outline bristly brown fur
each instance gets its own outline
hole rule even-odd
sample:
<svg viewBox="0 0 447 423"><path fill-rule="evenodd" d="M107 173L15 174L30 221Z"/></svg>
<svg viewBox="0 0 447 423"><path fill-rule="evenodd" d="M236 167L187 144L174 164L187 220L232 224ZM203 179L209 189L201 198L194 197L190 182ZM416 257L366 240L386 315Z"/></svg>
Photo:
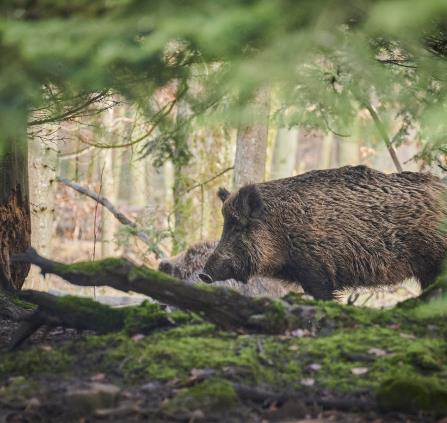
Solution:
<svg viewBox="0 0 447 423"><path fill-rule="evenodd" d="M299 176L245 186L227 198L223 204L224 226L221 240L205 266L205 270L214 280L232 278L246 280L254 274L261 274L300 282L307 293L322 299L333 298L335 291L350 287L373 287L396 284L409 277L416 277L424 288L432 283L440 271L447 247L447 236L440 226L447 214L443 195L444 187L439 178L426 174L411 172L403 172L388 175L364 166L347 166L336 169L312 171Z"/></svg>

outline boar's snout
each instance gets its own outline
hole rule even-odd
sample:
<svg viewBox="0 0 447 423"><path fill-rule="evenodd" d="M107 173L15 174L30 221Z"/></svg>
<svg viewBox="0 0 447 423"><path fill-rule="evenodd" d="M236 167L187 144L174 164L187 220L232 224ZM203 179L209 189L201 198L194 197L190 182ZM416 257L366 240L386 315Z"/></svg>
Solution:
<svg viewBox="0 0 447 423"><path fill-rule="evenodd" d="M217 281L221 281L229 279L235 279L243 283L247 282L248 278L245 278L242 272L238 272L235 266L234 259L227 256L228 255L223 255L218 252L214 252L210 257L205 265L203 270L201 274L201 278L204 282L211 283Z"/></svg>
<svg viewBox="0 0 447 423"><path fill-rule="evenodd" d="M164 260L162 260L159 264L158 270L165 273L170 274L174 273L173 272L173 268L172 264L168 261Z"/></svg>
<svg viewBox="0 0 447 423"><path fill-rule="evenodd" d="M180 279L184 279L184 276L177 265L168 259L167 260L163 260L159 263L158 270L165 273Z"/></svg>
<svg viewBox="0 0 447 423"><path fill-rule="evenodd" d="M213 283L213 279L208 274L204 273L199 273L199 275L198 275L201 280L206 283L209 284Z"/></svg>

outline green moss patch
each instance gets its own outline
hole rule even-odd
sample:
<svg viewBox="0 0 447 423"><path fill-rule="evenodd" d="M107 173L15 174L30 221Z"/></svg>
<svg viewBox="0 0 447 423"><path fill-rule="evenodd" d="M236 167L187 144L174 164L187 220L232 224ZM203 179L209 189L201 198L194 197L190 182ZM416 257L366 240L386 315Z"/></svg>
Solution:
<svg viewBox="0 0 447 423"><path fill-rule="evenodd" d="M103 332L107 332L113 330L120 330L124 325L124 321L126 316L127 310L126 308L112 308L88 298L82 298L74 296L64 296L57 299L57 312L67 317L71 316L73 320L79 321L81 319L87 322L90 321L95 322L96 330Z"/></svg>
<svg viewBox="0 0 447 423"><path fill-rule="evenodd" d="M5 386L0 387L0 398L4 401L11 403L25 401L31 397L40 390L36 382L28 379L22 376L10 378L9 383Z"/></svg>
<svg viewBox="0 0 447 423"><path fill-rule="evenodd" d="M156 280L159 282L165 282L174 283L179 281L177 279L163 272L157 271L149 268L145 266L134 266L131 270L128 277L129 281L132 281L137 279L142 278L150 280Z"/></svg>
<svg viewBox="0 0 447 423"><path fill-rule="evenodd" d="M134 307L127 307L123 309L125 313L124 322L124 329L129 334L147 334L156 329L165 327L182 325L188 323L200 322L200 320L195 314L179 311L167 312L161 308L159 304L144 301L141 305Z"/></svg>
<svg viewBox="0 0 447 423"><path fill-rule="evenodd" d="M316 339L306 339L300 342L302 353L304 357L303 365L309 365L313 362L320 364L322 368L313 375L318 384L342 392L350 393L357 390L378 388L384 380L394 376L405 375L409 378L415 378L434 374L436 379L442 380L447 374L447 345L444 340L427 338L417 340L392 329L377 327L370 327L355 331L339 331L330 336ZM363 374L358 374L357 369L365 369ZM378 351L384 355L377 356L374 351Z"/></svg>
<svg viewBox="0 0 447 423"><path fill-rule="evenodd" d="M25 351L19 351L12 353L3 353L0 357L0 378L7 378L17 376L28 377L36 374L51 373L55 373L67 371L73 363L76 358L71 355L68 351L63 348L59 349L34 347Z"/></svg>
<svg viewBox="0 0 447 423"><path fill-rule="evenodd" d="M195 410L199 410L219 412L229 412L239 404L239 400L232 383L222 378L212 378L189 388L181 390L176 396L167 402L165 409L170 412L177 413L191 412Z"/></svg>
<svg viewBox="0 0 447 423"><path fill-rule="evenodd" d="M399 377L389 379L382 383L377 392L377 398L379 406L386 411L398 411L415 413L424 412L440 416L447 414L447 386L440 384L438 380L429 378L413 378L398 376Z"/></svg>
<svg viewBox="0 0 447 423"><path fill-rule="evenodd" d="M121 267L127 263L125 260L118 258L107 258L102 260L80 262L67 265L60 263L56 265L54 271L57 273L72 272L76 273L76 272L88 275L95 275L102 271L107 270L112 271Z"/></svg>

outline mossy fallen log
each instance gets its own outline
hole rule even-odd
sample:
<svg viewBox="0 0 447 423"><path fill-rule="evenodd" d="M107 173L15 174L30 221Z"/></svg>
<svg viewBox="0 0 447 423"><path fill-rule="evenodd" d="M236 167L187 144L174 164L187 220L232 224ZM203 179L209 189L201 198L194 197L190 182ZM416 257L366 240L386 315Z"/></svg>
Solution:
<svg viewBox="0 0 447 423"><path fill-rule="evenodd" d="M334 328L352 327L357 324L362 324L366 321L381 324L387 324L402 315L404 322L414 322L418 317L418 313L407 313L408 309L418 309L433 299L433 293L438 298L445 290L445 281L441 278L418 298L407 301L392 310L369 311L367 316L361 308L344 306L334 302L305 301L298 295L291 294L281 299L259 298L249 298L230 289L202 284L191 285L166 274L142 266L138 266L125 259L106 259L98 261L67 264L56 262L40 256L32 248L23 254L16 256L15 260L28 262L39 266L43 273L53 273L76 285L85 286L109 286L125 292L131 291L146 295L166 304L197 313L201 317L223 329L232 330L249 333L284 333L299 329L311 331L315 334L331 332ZM84 322L94 320L100 325L102 318L90 318L96 314L106 310L95 303L82 302L82 308L79 304L71 308L61 307L52 298L52 306L46 311L55 315L60 315L63 322L76 327L76 322ZM23 298L40 306L49 305L43 300L51 298L47 295L23 292ZM105 318L106 325L111 325L114 320ZM119 312L108 311L104 313L117 316ZM100 328L94 330L105 332ZM118 331L121 326L115 325Z"/></svg>
<svg viewBox="0 0 447 423"><path fill-rule="evenodd" d="M194 320L194 316L181 311L167 312L159 304L144 302L141 305L115 308L99 303L91 299L72 296L58 297L48 293L30 290L25 290L16 294L29 304L38 306L34 310L25 315L21 315L19 319L14 319L22 322L9 347L13 350L17 347L43 325L54 327L59 326L81 330L87 330L102 334L123 331L129 334L147 334L154 330L172 327L185 322Z"/></svg>
<svg viewBox="0 0 447 423"><path fill-rule="evenodd" d="M58 297L48 293L30 290L25 290L18 293L19 297L24 300L37 305L38 311L47 317L49 324L53 318L54 324L66 327L74 328L82 330L92 330L99 333L106 333L116 331L123 329L126 312L126 308L112 308L88 298L83 298L71 296Z"/></svg>
<svg viewBox="0 0 447 423"><path fill-rule="evenodd" d="M205 319L224 329L258 333L281 333L299 328L308 328L316 311L314 305L302 304L292 304L280 300L265 298L249 298L229 289L202 284L192 285L160 272L141 266L137 266L125 259L108 259L92 262L84 262L72 264L65 264L46 259L36 253L33 249L29 249L26 253L16 256L14 260L28 262L39 266L44 274L49 273L55 274L76 285L85 286L109 286L125 292L131 291L149 296L163 303L197 313Z"/></svg>

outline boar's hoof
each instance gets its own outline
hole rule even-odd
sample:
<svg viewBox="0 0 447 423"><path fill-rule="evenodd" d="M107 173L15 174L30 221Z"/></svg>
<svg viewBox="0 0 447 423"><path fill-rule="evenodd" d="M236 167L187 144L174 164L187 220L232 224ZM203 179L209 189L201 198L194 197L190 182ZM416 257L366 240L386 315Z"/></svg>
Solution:
<svg viewBox="0 0 447 423"><path fill-rule="evenodd" d="M200 279L204 282L209 284L213 283L213 281L211 277L207 274L203 273L199 273L199 275L198 275Z"/></svg>

